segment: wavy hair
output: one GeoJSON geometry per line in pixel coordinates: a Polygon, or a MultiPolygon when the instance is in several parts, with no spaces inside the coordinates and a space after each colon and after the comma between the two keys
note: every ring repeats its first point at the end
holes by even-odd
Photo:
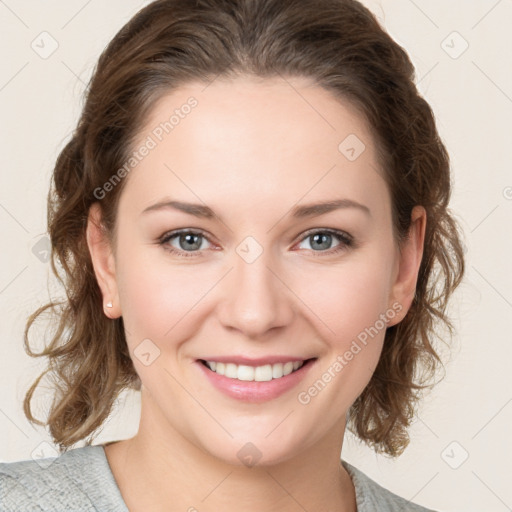
{"type": "Polygon", "coordinates": [[[111,178],[129,158],[140,127],[157,100],[182,84],[193,81],[210,82],[218,76],[235,78],[242,73],[262,78],[296,76],[312,78],[315,83],[356,106],[372,128],[392,200],[393,235],[398,245],[407,237],[414,205],[421,205],[428,211],[424,248],[414,299],[405,319],[387,329],[381,356],[371,380],[349,410],[347,428],[376,451],[395,457],[402,453],[409,442],[407,430],[414,416],[416,401],[443,363],[435,348],[436,326],[443,323],[451,337],[455,331],[446,311],[449,298],[462,279],[465,267],[460,227],[448,208],[451,191],[449,157],[437,131],[433,112],[416,88],[414,68],[405,51],[381,27],[373,14],[356,0],[156,0],[141,10],[118,32],[101,55],[89,83],[81,116],[72,136],[57,158],[48,195],[48,230],[52,245],[51,269],[65,289],[66,298],[43,305],[28,318],[24,336],[25,351],[33,357],[48,357],[48,366],[27,391],[23,405],[28,421],[49,427],[50,434],[62,452],[88,436],[88,444],[109,415],[119,393],[126,388],[140,389],[141,384],[127,349],[122,317],[114,320],[104,316],[101,293],[95,276],[85,236],[89,209],[94,202],[100,202],[105,233],[113,239],[118,201],[126,179],[99,201],[94,192],[111,178]],[[47,309],[56,317],[57,330],[41,352],[33,352],[27,335],[32,324],[47,309]],[[46,423],[33,417],[30,403],[35,390],[46,373],[53,378],[54,393],[46,423]]]}

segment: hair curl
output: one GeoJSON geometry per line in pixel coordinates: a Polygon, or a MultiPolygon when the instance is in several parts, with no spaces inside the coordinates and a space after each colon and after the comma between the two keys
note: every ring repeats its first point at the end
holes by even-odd
{"type": "MultiPolygon", "coordinates": [[[[446,312],[449,297],[462,280],[465,264],[458,225],[447,207],[451,192],[449,156],[437,132],[433,113],[414,85],[414,68],[406,53],[381,27],[371,12],[355,0],[158,0],[145,7],[120,30],[101,55],[90,82],[80,120],[72,136],[57,159],[48,196],[48,229],[52,244],[51,269],[65,288],[67,300],[45,304],[28,318],[24,337],[25,349],[32,357],[48,357],[48,366],[26,393],[23,406],[29,421],[47,426],[60,451],[95,433],[106,420],[119,393],[126,388],[140,389],[140,381],[128,352],[122,318],[110,320],[103,313],[102,296],[94,273],[85,235],[89,208],[97,200],[93,191],[107,182],[129,157],[138,130],[157,99],[184,83],[247,74],[258,77],[307,76],[339,98],[347,99],[361,111],[373,129],[392,199],[393,232],[398,244],[407,237],[413,207],[420,204],[428,211],[424,248],[414,300],[404,320],[386,330],[382,354],[372,378],[349,411],[347,428],[377,451],[397,457],[409,443],[407,429],[414,415],[414,406],[427,382],[442,363],[432,344],[437,322],[444,324],[452,336],[454,328],[446,312]],[[57,315],[58,327],[49,344],[38,354],[31,350],[27,334],[35,319],[48,308],[57,315]],[[54,376],[55,393],[46,424],[34,418],[31,411],[31,398],[43,375],[54,376]],[[55,267],[60,263],[65,274],[63,279],[55,267]]],[[[125,179],[100,202],[105,232],[115,238],[116,210],[125,179]]]]}

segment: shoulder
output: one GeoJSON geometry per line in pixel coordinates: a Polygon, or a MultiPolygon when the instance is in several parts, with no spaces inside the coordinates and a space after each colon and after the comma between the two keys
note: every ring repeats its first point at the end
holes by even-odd
{"type": "Polygon", "coordinates": [[[72,510],[78,512],[108,510],[123,512],[127,511],[110,469],[102,446],[87,446],[67,451],[57,457],[22,461],[0,464],[0,511],[5,512],[62,512],[72,510]]]}
{"type": "Polygon", "coordinates": [[[341,462],[350,475],[355,487],[358,512],[436,512],[431,509],[427,509],[393,493],[383,487],[373,480],[360,470],[343,460],[341,462]]]}

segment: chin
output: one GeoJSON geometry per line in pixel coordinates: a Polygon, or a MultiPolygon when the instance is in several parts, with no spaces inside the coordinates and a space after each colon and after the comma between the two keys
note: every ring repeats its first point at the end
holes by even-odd
{"type": "Polygon", "coordinates": [[[228,443],[218,444],[214,446],[209,446],[205,445],[202,449],[209,455],[228,465],[251,468],[255,466],[262,467],[269,467],[286,461],[292,458],[298,450],[294,450],[291,446],[283,446],[281,440],[271,443],[262,436],[260,440],[253,436],[253,441],[249,440],[243,441],[235,439],[228,443]]]}

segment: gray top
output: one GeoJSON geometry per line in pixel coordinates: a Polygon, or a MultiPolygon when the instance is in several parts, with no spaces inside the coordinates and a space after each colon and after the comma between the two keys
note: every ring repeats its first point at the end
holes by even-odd
{"type": "MultiPolygon", "coordinates": [[[[111,470],[102,445],[71,449],[57,457],[6,463],[0,463],[0,512],[128,512],[111,470]]],[[[355,489],[358,512],[435,512],[404,499],[382,487],[359,470],[342,459],[341,462],[351,476],[355,489]]]]}

